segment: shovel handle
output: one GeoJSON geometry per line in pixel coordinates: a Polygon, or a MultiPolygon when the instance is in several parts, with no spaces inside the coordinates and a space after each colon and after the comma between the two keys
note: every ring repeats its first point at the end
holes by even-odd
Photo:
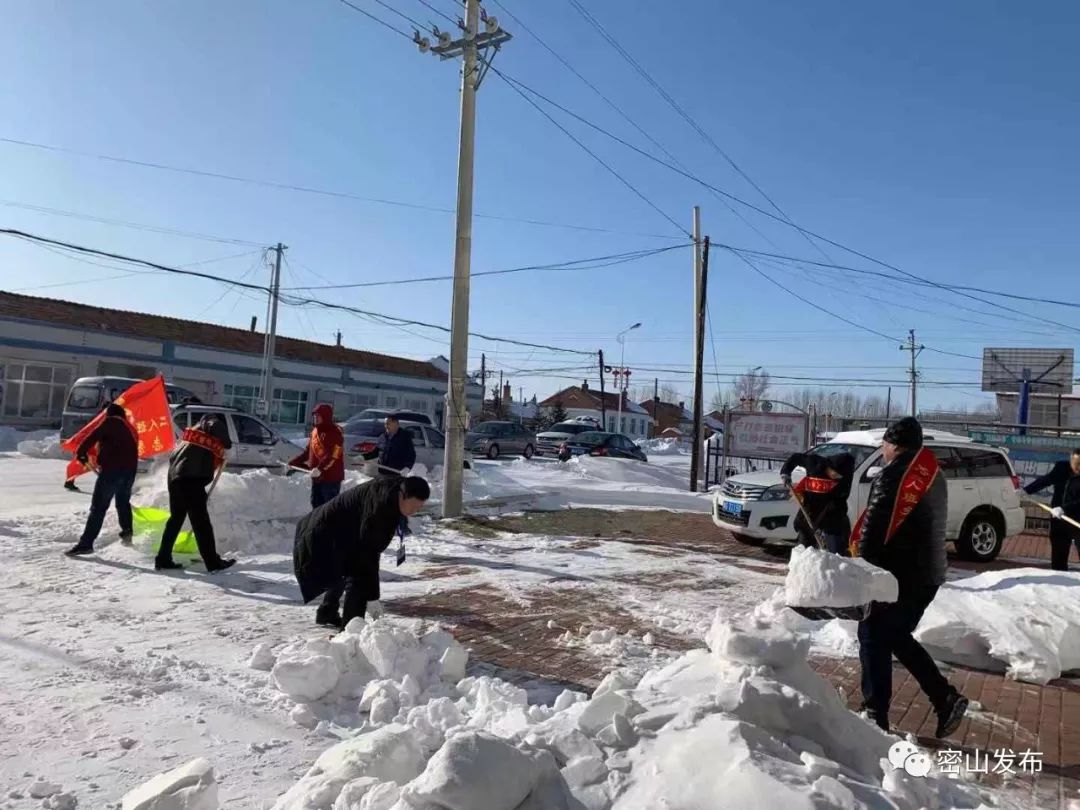
{"type": "MultiPolygon", "coordinates": [[[[1052,514],[1053,508],[1041,502],[1031,499],[1026,499],[1025,502],[1036,506],[1047,512],[1052,514]]],[[[1068,523],[1076,528],[1080,529],[1080,522],[1077,521],[1067,516],[1062,516],[1060,519],[1068,523]]]]}

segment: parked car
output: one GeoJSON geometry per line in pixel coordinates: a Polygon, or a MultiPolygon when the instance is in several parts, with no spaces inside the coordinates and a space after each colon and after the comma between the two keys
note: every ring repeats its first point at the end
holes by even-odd
{"type": "Polygon", "coordinates": [[[348,421],[357,420],[367,420],[372,419],[383,420],[392,415],[397,417],[402,422],[410,422],[427,425],[433,425],[432,419],[427,415],[420,412],[396,409],[384,409],[373,408],[367,409],[352,417],[348,421]]]}
{"type": "Polygon", "coordinates": [[[210,405],[179,405],[171,408],[178,442],[183,430],[196,425],[206,414],[218,414],[227,421],[232,447],[226,453],[226,466],[234,468],[257,468],[262,467],[279,470],[291,460],[303,452],[303,447],[285,438],[259,418],[236,409],[210,405]]]}
{"type": "MultiPolygon", "coordinates": [[[[1024,531],[1025,516],[1019,497],[1020,482],[1005,451],[952,434],[934,432],[925,436],[925,443],[937,456],[948,487],[948,510],[946,534],[962,558],[982,562],[992,561],[1000,552],[1005,538],[1024,531]]],[[[768,540],[795,542],[794,517],[799,507],[782,483],[778,469],[741,474],[727,478],[713,498],[713,520],[716,525],[730,530],[738,537],[756,542],[768,540]]],[[[848,503],[849,514],[853,525],[866,505],[872,482],[884,466],[880,449],[885,429],[839,433],[828,442],[812,448],[811,452],[826,455],[848,452],[856,462],[855,481],[848,503]]],[[[806,473],[798,467],[792,477],[797,480],[806,473]]]]}
{"type": "MultiPolygon", "coordinates": [[[[383,419],[350,419],[344,426],[346,463],[350,467],[363,470],[372,475],[377,472],[377,462],[381,449],[381,441],[385,431],[383,419]]],[[[423,464],[429,471],[444,463],[445,435],[430,425],[401,421],[401,428],[410,434],[416,454],[417,464],[423,464]]],[[[471,468],[471,455],[466,453],[464,465],[466,469],[471,468]]]]}
{"type": "Polygon", "coordinates": [[[535,451],[537,456],[541,456],[545,454],[557,455],[562,445],[568,440],[582,433],[597,430],[594,426],[583,422],[568,421],[555,424],[546,430],[537,434],[535,451]]]}
{"type": "Polygon", "coordinates": [[[520,455],[528,459],[534,455],[536,447],[536,436],[517,423],[502,421],[484,422],[470,430],[465,439],[465,450],[494,460],[502,455],[520,455]]]}
{"type": "MultiPolygon", "coordinates": [[[[87,424],[109,403],[133,385],[142,381],[131,378],[100,376],[98,377],[86,377],[77,379],[68,393],[61,421],[61,440],[65,440],[73,436],[87,424]]],[[[184,388],[166,383],[166,395],[170,405],[177,404],[194,394],[184,388]]]]}
{"type": "Polygon", "coordinates": [[[597,431],[588,431],[579,434],[566,441],[559,450],[559,459],[563,461],[582,455],[628,459],[647,462],[648,458],[639,446],[628,437],[622,434],[597,431]]]}

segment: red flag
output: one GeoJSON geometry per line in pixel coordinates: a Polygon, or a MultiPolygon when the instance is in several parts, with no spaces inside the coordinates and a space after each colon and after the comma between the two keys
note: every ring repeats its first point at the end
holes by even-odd
{"type": "MultiPolygon", "coordinates": [[[[127,423],[138,443],[138,456],[143,459],[172,450],[175,445],[174,433],[163,376],[134,384],[115,400],[115,404],[122,406],[127,414],[127,423]]],[[[74,454],[85,440],[107,417],[104,410],[74,436],[61,444],[62,448],[74,454]]],[[[67,468],[67,481],[72,481],[77,477],[96,467],[97,449],[95,445],[88,454],[88,464],[84,466],[76,459],[72,459],[67,468]]]]}

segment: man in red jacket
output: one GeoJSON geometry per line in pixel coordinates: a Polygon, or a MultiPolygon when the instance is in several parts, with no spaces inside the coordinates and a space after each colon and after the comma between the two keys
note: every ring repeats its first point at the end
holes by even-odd
{"type": "Polygon", "coordinates": [[[340,492],[341,484],[344,479],[343,433],[334,420],[333,408],[330,404],[320,403],[313,410],[314,427],[306,451],[291,461],[290,465],[308,469],[312,478],[311,503],[313,510],[337,496],[340,492]]]}
{"type": "Polygon", "coordinates": [[[130,499],[138,464],[138,445],[135,431],[127,420],[127,414],[122,406],[112,403],[106,409],[106,418],[85,440],[76,452],[76,458],[86,466],[93,447],[97,448],[98,475],[93,492],[90,511],[84,531],[77,544],[65,553],[70,557],[93,554],[93,545],[100,532],[110,504],[114,501],[119,520],[121,542],[131,545],[133,528],[130,499]]]}

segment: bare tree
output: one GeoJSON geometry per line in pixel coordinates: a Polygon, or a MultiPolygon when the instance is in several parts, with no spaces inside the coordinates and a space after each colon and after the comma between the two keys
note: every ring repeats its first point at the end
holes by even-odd
{"type": "Polygon", "coordinates": [[[749,400],[752,407],[757,407],[758,403],[765,399],[770,387],[770,378],[769,373],[758,368],[749,370],[744,374],[735,379],[734,392],[737,400],[749,400]]]}

